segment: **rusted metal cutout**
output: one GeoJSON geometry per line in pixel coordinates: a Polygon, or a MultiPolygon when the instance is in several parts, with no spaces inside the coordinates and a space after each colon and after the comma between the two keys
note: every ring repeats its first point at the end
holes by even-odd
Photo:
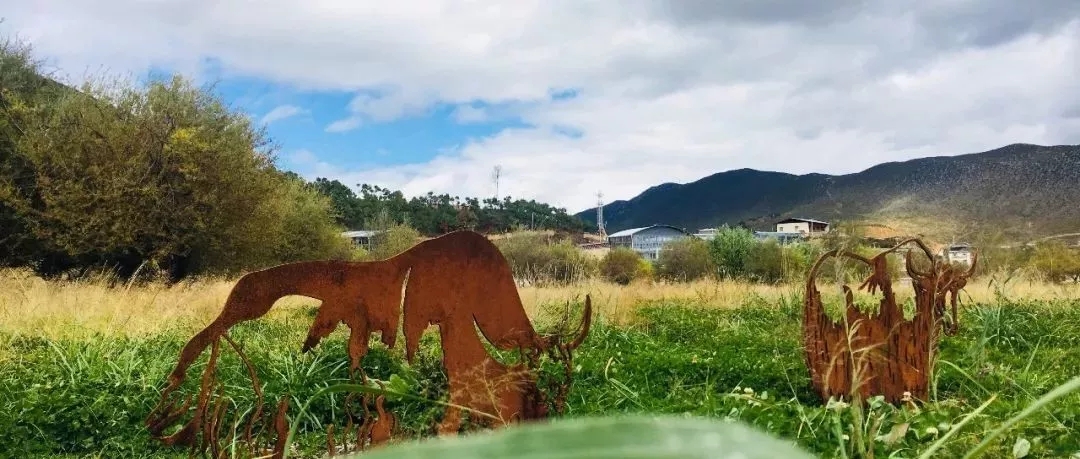
{"type": "MultiPolygon", "coordinates": [[[[393,349],[400,324],[403,328],[407,362],[413,363],[422,333],[431,325],[438,326],[451,404],[437,430],[441,434],[457,433],[464,413],[480,424],[496,427],[515,422],[549,417],[552,409],[561,414],[571,381],[572,352],[581,345],[591,328],[591,297],[586,296],[581,323],[574,332],[539,335],[525,313],[508,263],[494,244],[480,233],[461,230],[421,242],[392,258],[370,262],[320,261],[292,263],[246,274],[237,281],[218,317],[186,343],[158,403],[145,421],[152,435],[167,445],[195,446],[201,432],[200,449],[215,448],[219,440],[240,441],[254,451],[262,447],[253,426],[267,423],[262,413],[263,396],[256,371],[239,346],[226,334],[232,326],[264,316],[278,299],[291,295],[307,296],[322,301],[300,350],[307,353],[342,322],[351,329],[347,346],[351,370],[364,383],[368,382],[359,363],[368,351],[369,334],[378,331],[384,344],[393,349]],[[248,370],[258,405],[244,426],[243,439],[221,438],[214,433],[222,425],[223,405],[210,409],[219,350],[222,340],[232,347],[248,370]],[[208,346],[212,354],[204,372],[194,411],[190,396],[181,405],[168,399],[183,384],[188,370],[208,346]],[[540,388],[537,371],[540,357],[545,354],[565,366],[564,379],[554,383],[552,400],[540,388]],[[503,365],[486,351],[477,328],[487,341],[500,350],[518,350],[524,358],[517,364],[503,365]],[[186,415],[193,417],[177,431],[167,436],[164,431],[186,415]]],[[[377,418],[372,421],[369,394],[362,395],[364,418],[356,430],[356,450],[390,441],[397,423],[396,417],[384,409],[382,396],[375,401],[377,418]]],[[[278,435],[271,450],[274,457],[281,457],[284,449],[287,396],[279,404],[272,428],[278,435]]],[[[345,435],[354,429],[350,415],[345,435]]]]}
{"type": "Polygon", "coordinates": [[[931,366],[941,330],[951,334],[957,331],[956,295],[974,272],[977,256],[966,273],[937,259],[920,239],[908,239],[870,259],[851,252],[834,250],[823,254],[812,267],[807,280],[804,301],[803,336],[806,362],[813,386],[823,400],[831,398],[849,399],[856,391],[864,400],[874,395],[883,395],[889,403],[899,403],[908,398],[927,401],[931,366]],[[876,315],[862,311],[854,305],[852,290],[846,285],[841,286],[845,296],[845,320],[836,323],[827,316],[816,283],[817,274],[823,261],[835,257],[842,257],[864,263],[872,268],[872,273],[858,288],[874,294],[880,289],[882,297],[876,315]],[[910,249],[905,255],[905,267],[915,291],[915,313],[911,320],[906,320],[893,292],[886,257],[912,242],[930,260],[926,271],[917,269],[910,249]],[[947,295],[951,295],[952,315],[950,324],[943,323],[947,295]]]}

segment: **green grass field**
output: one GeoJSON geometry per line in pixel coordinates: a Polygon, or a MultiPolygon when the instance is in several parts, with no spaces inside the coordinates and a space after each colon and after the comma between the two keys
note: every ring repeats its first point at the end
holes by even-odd
{"type": "MultiPolygon", "coordinates": [[[[962,457],[994,430],[1043,395],[1080,374],[1080,300],[1015,301],[1006,299],[967,305],[962,310],[960,335],[943,338],[932,384],[933,398],[927,405],[895,407],[872,400],[865,412],[846,405],[827,406],[812,393],[800,346],[801,301],[798,297],[765,298],[748,295],[741,304],[720,306],[688,300],[639,303],[629,323],[613,325],[600,316],[588,339],[575,354],[574,383],[568,398],[567,418],[632,414],[667,414],[738,420],[820,457],[873,457],[917,457],[947,434],[933,457],[962,457]],[[978,415],[966,417],[992,398],[978,415]]],[[[2,455],[9,457],[183,457],[187,450],[165,448],[150,439],[143,425],[184,342],[191,336],[190,328],[176,327],[138,336],[79,334],[56,336],[6,330],[0,337],[0,430],[3,434],[2,455]]],[[[287,392],[294,401],[290,414],[322,388],[347,381],[344,327],[306,356],[298,352],[312,315],[309,307],[299,307],[268,320],[242,325],[231,334],[244,346],[263,380],[268,404],[287,392]]],[[[1050,403],[1015,424],[989,444],[982,457],[1014,457],[1014,448],[1027,449],[1027,457],[1080,457],[1080,394],[1073,392],[1050,403]]],[[[399,388],[431,401],[443,397],[445,379],[438,360],[437,335],[430,332],[417,365],[406,367],[398,349],[389,350],[376,343],[363,364],[372,378],[399,380],[399,388]]],[[[312,399],[310,413],[300,420],[296,445],[309,458],[325,452],[327,424],[341,422],[341,393],[312,399]]],[[[438,403],[398,399],[387,406],[398,414],[406,438],[426,437],[443,410],[438,403]]],[[[246,374],[231,353],[223,353],[222,378],[239,408],[253,399],[246,374]]],[[[197,368],[189,372],[189,380],[198,380],[197,368]]]]}

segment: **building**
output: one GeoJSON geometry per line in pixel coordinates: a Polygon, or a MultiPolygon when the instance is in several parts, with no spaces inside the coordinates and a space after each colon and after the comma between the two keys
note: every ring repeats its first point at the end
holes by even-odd
{"type": "Polygon", "coordinates": [[[705,228],[699,230],[694,236],[707,241],[711,240],[715,238],[718,232],[718,228],[705,228]]]}
{"type": "Polygon", "coordinates": [[[829,230],[829,223],[812,219],[798,218],[789,218],[776,223],[775,233],[800,233],[806,235],[811,235],[821,233],[827,233],[829,230]]]}
{"type": "Polygon", "coordinates": [[[627,247],[639,253],[644,258],[648,260],[656,260],[662,248],[669,242],[692,236],[682,229],[668,225],[653,225],[646,227],[627,229],[608,235],[607,241],[610,248],[621,247],[627,247]]]}
{"type": "Polygon", "coordinates": [[[942,250],[942,256],[947,263],[958,263],[964,265],[970,266],[972,260],[971,245],[966,243],[957,243],[946,246],[942,250]]]}
{"type": "Polygon", "coordinates": [[[351,240],[353,244],[366,250],[370,250],[372,243],[372,238],[382,231],[370,230],[359,230],[357,231],[348,231],[341,233],[342,236],[351,240]]]}

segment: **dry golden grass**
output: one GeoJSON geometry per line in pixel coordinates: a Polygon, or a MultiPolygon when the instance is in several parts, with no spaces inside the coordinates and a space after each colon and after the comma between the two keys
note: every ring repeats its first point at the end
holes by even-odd
{"type": "MultiPolygon", "coordinates": [[[[159,332],[166,329],[177,328],[190,331],[203,327],[218,314],[233,285],[233,280],[198,280],[167,286],[160,284],[129,288],[122,286],[110,288],[106,279],[72,282],[43,280],[24,271],[0,270],[0,331],[50,336],[76,336],[88,333],[116,334],[134,336],[159,332]]],[[[292,296],[281,301],[272,314],[303,304],[318,304],[315,300],[292,296]]]]}
{"type": "MultiPolygon", "coordinates": [[[[0,270],[0,332],[50,336],[78,336],[95,333],[135,336],[175,329],[189,333],[208,324],[219,312],[233,284],[230,279],[202,279],[166,286],[159,284],[129,288],[122,286],[110,288],[104,279],[74,282],[45,281],[24,271],[0,270]]],[[[624,324],[629,322],[636,307],[648,302],[671,301],[720,308],[737,307],[755,298],[778,305],[780,298],[801,295],[801,285],[765,285],[740,282],[701,281],[683,284],[643,283],[621,286],[604,282],[592,281],[565,287],[524,287],[520,289],[521,298],[529,315],[540,320],[547,306],[582,300],[587,293],[591,295],[596,313],[611,323],[624,324]]],[[[1080,298],[1080,284],[1055,285],[1041,282],[1014,280],[1001,290],[1008,297],[1046,300],[1055,299],[1080,298]]],[[[985,278],[970,281],[961,298],[965,302],[993,302],[996,298],[995,290],[985,278]]],[[[317,300],[300,297],[289,297],[278,302],[271,313],[272,317],[302,306],[317,305],[317,300]]],[[[911,296],[910,284],[898,283],[895,287],[900,301],[911,296]]],[[[828,296],[839,295],[839,287],[823,284],[818,287],[828,296]]]]}

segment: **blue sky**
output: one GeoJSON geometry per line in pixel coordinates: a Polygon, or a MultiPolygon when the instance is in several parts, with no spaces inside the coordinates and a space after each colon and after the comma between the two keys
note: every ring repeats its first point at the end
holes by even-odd
{"type": "MultiPolygon", "coordinates": [[[[420,164],[432,160],[440,151],[477,139],[493,135],[507,128],[528,126],[514,116],[491,120],[461,122],[455,112],[461,107],[467,109],[490,110],[491,106],[482,102],[455,105],[437,104],[426,108],[419,114],[386,121],[361,123],[354,128],[334,131],[331,125],[350,116],[349,105],[356,95],[355,91],[330,90],[316,91],[299,90],[292,86],[259,78],[232,76],[219,71],[204,71],[200,79],[235,108],[245,112],[260,125],[266,126],[268,133],[279,146],[278,163],[280,167],[295,171],[313,180],[317,174],[303,158],[310,160],[309,152],[323,162],[357,168],[372,168],[408,164],[420,164]]],[[[152,78],[167,75],[168,69],[158,69],[148,73],[152,78]]],[[[575,93],[569,91],[553,95],[554,99],[566,99],[575,93]]],[[[345,183],[351,187],[359,184],[345,183]]]]}
{"type": "Polygon", "coordinates": [[[491,170],[501,168],[499,195],[535,199],[577,211],[593,206],[600,191],[607,200],[628,199],[659,183],[692,181],[717,172],[745,167],[793,173],[853,173],[882,162],[984,151],[1013,143],[1060,144],[1080,141],[1080,2],[1051,0],[1036,9],[998,0],[908,3],[883,0],[806,2],[691,2],[671,0],[582,1],[402,0],[388,3],[341,0],[263,0],[257,9],[244,0],[102,0],[32,0],[6,6],[0,33],[29,41],[37,55],[76,83],[87,69],[121,75],[146,75],[150,69],[176,71],[198,81],[219,81],[218,92],[257,121],[276,112],[267,129],[280,147],[280,165],[312,179],[320,175],[351,185],[368,182],[418,196],[430,192],[485,197],[495,193],[491,170]]]}

